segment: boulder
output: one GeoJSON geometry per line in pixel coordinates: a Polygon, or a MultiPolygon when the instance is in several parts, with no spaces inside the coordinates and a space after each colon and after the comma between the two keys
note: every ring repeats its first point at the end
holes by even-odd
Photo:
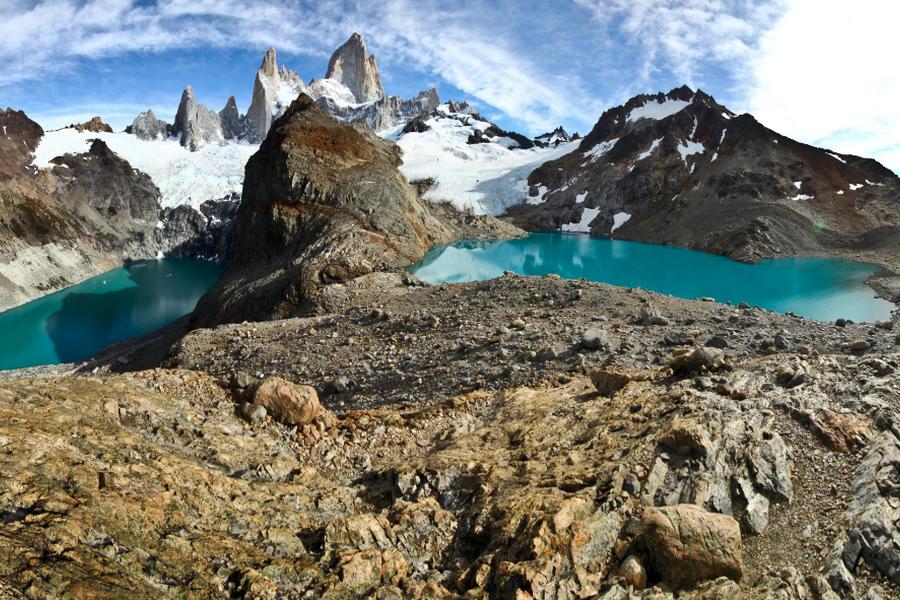
{"type": "Polygon", "coordinates": [[[603,396],[611,396],[624,387],[632,380],[629,374],[614,368],[606,367],[590,372],[590,378],[598,393],[603,396]]]}
{"type": "Polygon", "coordinates": [[[705,456],[710,448],[711,444],[707,431],[700,423],[692,419],[682,418],[676,418],[670,427],[660,438],[660,443],[681,455],[700,455],[705,456]]]}
{"type": "Polygon", "coordinates": [[[611,342],[607,333],[602,329],[594,327],[587,330],[582,334],[581,343],[582,348],[589,350],[594,350],[609,349],[611,346],[611,342]]]}
{"type": "Polygon", "coordinates": [[[264,380],[257,389],[254,395],[253,404],[264,407],[267,411],[276,421],[289,426],[297,426],[311,423],[326,412],[320,403],[315,389],[309,386],[295,384],[289,381],[275,377],[264,380]]]}
{"type": "Polygon", "coordinates": [[[706,346],[683,352],[679,352],[675,353],[669,363],[675,375],[683,375],[708,371],[715,371],[724,368],[725,364],[724,357],[724,353],[721,349],[706,346]]]}
{"type": "Polygon", "coordinates": [[[655,571],[662,581],[676,589],[690,589],[700,582],[724,576],[735,581],[740,581],[742,574],[741,537],[739,523],[727,515],[707,512],[694,505],[682,505],[645,509],[641,521],[641,533],[655,571]]]}

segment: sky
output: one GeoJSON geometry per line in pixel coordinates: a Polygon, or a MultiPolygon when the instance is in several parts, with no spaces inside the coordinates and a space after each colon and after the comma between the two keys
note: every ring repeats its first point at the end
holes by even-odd
{"type": "Polygon", "coordinates": [[[0,0],[0,105],[24,110],[48,130],[99,115],[117,129],[125,127],[137,113],[151,107],[160,117],[172,119],[184,86],[192,83],[199,101],[218,110],[232,94],[243,112],[249,106],[254,75],[267,47],[276,47],[279,62],[297,70],[305,81],[324,76],[330,53],[356,30],[378,58],[383,83],[389,94],[411,97],[424,88],[437,87],[443,99],[470,100],[501,126],[534,135],[562,124],[569,130],[588,131],[603,111],[637,94],[665,91],[683,84],[702,89],[736,112],[750,112],[768,127],[796,139],[841,152],[873,157],[900,173],[900,70],[893,63],[900,54],[900,37],[894,32],[900,19],[900,3],[879,0],[524,0],[314,0],[0,0]]]}

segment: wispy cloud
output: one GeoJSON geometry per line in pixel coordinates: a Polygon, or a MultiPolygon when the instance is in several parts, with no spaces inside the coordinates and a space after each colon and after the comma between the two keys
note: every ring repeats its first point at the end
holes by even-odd
{"type": "Polygon", "coordinates": [[[631,52],[637,56],[636,73],[638,82],[645,86],[661,75],[670,75],[681,82],[696,86],[704,83],[706,79],[723,72],[733,72],[752,58],[758,38],[774,21],[785,8],[786,0],[574,0],[591,12],[594,18],[609,33],[607,46],[620,52],[631,52]]]}

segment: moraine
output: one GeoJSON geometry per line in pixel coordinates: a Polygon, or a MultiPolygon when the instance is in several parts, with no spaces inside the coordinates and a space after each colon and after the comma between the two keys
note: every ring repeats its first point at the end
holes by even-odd
{"type": "Polygon", "coordinates": [[[113,270],[0,314],[0,331],[4,332],[0,345],[0,370],[78,361],[87,358],[112,343],[144,335],[167,325],[193,310],[199,298],[219,279],[221,268],[214,263],[191,259],[162,259],[138,262],[113,270]]]}
{"type": "Polygon", "coordinates": [[[555,274],[572,279],[579,278],[621,286],[642,288],[688,299],[710,297],[720,302],[745,303],[783,313],[790,312],[816,320],[834,320],[840,318],[869,322],[889,319],[895,306],[877,296],[866,284],[867,279],[881,271],[879,267],[852,261],[822,258],[785,258],[765,260],[755,264],[742,263],[717,255],[674,247],[598,238],[575,234],[536,233],[523,238],[497,242],[467,241],[433,249],[412,271],[420,278],[432,284],[480,280],[500,276],[505,271],[537,276],[555,274]]]}

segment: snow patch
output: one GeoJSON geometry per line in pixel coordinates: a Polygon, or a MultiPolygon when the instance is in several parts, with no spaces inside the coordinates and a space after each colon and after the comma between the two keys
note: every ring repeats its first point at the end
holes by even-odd
{"type": "Polygon", "coordinates": [[[718,157],[718,153],[716,151],[712,156],[710,160],[710,162],[712,162],[716,161],[718,157]]]}
{"type": "Polygon", "coordinates": [[[886,184],[875,182],[873,182],[867,179],[865,180],[866,184],[873,186],[882,187],[886,184]]]}
{"type": "Polygon", "coordinates": [[[631,218],[631,214],[623,212],[618,212],[613,215],[613,224],[609,234],[611,234],[616,230],[626,223],[631,218]]]}
{"type": "Polygon", "coordinates": [[[846,161],[838,155],[831,152],[827,152],[825,153],[842,163],[846,164],[846,161]]]}
{"type": "Polygon", "coordinates": [[[855,191],[865,186],[863,185],[865,184],[858,184],[850,183],[849,185],[850,191],[855,191]]]}
{"type": "Polygon", "coordinates": [[[161,193],[160,204],[165,208],[170,208],[183,204],[188,204],[197,209],[204,201],[223,198],[242,191],[245,164],[257,150],[258,146],[241,142],[231,142],[223,145],[209,144],[193,152],[181,146],[176,139],[156,140],[142,140],[132,134],[99,132],[79,132],[73,129],[63,129],[45,133],[34,153],[34,165],[40,168],[48,167],[52,159],[67,153],[83,153],[88,151],[91,139],[98,138],[105,142],[110,149],[137,169],[148,174],[161,193]]]}
{"type": "Polygon", "coordinates": [[[640,154],[636,160],[639,161],[649,157],[656,149],[662,141],[663,138],[656,138],[651,144],[649,149],[640,154]]]}
{"type": "Polygon", "coordinates": [[[814,196],[812,196],[804,194],[799,194],[793,197],[789,197],[788,199],[794,201],[803,201],[810,200],[814,199],[814,196]]]}
{"type": "Polygon", "coordinates": [[[597,144],[592,148],[583,154],[585,158],[589,158],[591,163],[592,162],[601,157],[612,149],[618,141],[618,138],[614,138],[597,144]]]}
{"type": "Polygon", "coordinates": [[[727,132],[727,128],[724,128],[721,135],[719,143],[717,147],[720,147],[724,141],[727,132]]]}
{"type": "Polygon", "coordinates": [[[798,190],[801,189],[802,183],[802,181],[796,181],[792,183],[798,190]]]}
{"type": "Polygon", "coordinates": [[[835,193],[838,195],[844,195],[845,192],[843,190],[839,190],[835,193]]]}
{"type": "Polygon", "coordinates": [[[694,154],[703,154],[706,150],[705,146],[701,143],[690,140],[679,142],[677,149],[683,160],[687,165],[687,157],[694,154]]]}
{"type": "Polygon", "coordinates": [[[561,226],[561,231],[577,233],[590,233],[590,223],[596,218],[600,211],[600,208],[584,208],[581,215],[580,221],[576,223],[569,223],[561,226]]]}
{"type": "Polygon", "coordinates": [[[721,114],[724,119],[729,120],[733,117],[727,113],[723,112],[721,114]]]}
{"type": "Polygon", "coordinates": [[[539,185],[538,192],[537,196],[528,196],[526,200],[528,204],[536,205],[541,204],[545,201],[545,196],[549,190],[548,186],[543,185],[539,185]]]}
{"type": "Polygon", "coordinates": [[[679,112],[689,105],[689,101],[667,99],[661,102],[657,100],[648,101],[643,105],[632,110],[627,117],[626,122],[631,122],[646,118],[646,119],[661,120],[679,112]]]}
{"type": "Polygon", "coordinates": [[[588,192],[587,191],[577,195],[575,201],[580,204],[584,202],[588,194],[588,192]]]}

